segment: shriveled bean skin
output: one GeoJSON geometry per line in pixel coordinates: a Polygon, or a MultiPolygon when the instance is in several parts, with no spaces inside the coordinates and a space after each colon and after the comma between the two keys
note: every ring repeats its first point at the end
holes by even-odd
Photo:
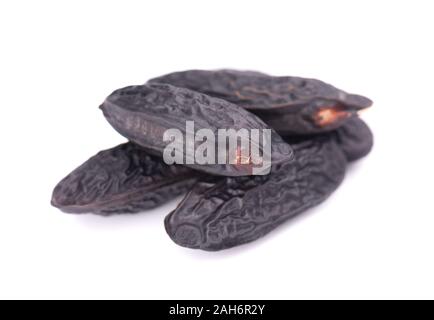
{"type": "MultiPolygon", "coordinates": [[[[373,134],[368,125],[363,120],[358,117],[355,117],[345,123],[337,129],[329,133],[321,134],[329,136],[334,139],[346,157],[349,162],[354,161],[366,156],[371,150],[373,146],[373,134]]],[[[319,135],[315,134],[313,135],[293,135],[284,137],[285,141],[291,144],[296,144],[313,139],[319,135]]]]}
{"type": "Polygon", "coordinates": [[[213,71],[199,70],[189,70],[169,74],[149,80],[149,83],[166,83],[200,92],[232,102],[256,114],[280,134],[308,134],[319,133],[333,130],[355,115],[358,110],[366,108],[372,105],[372,101],[365,97],[345,92],[319,80],[296,77],[277,77],[250,71],[222,70],[213,71]]]}
{"type": "Polygon", "coordinates": [[[133,143],[125,143],[111,149],[100,152],[91,158],[64,178],[54,189],[51,204],[63,211],[70,213],[93,213],[101,215],[108,215],[122,213],[134,213],[156,207],[188,191],[194,183],[198,175],[195,171],[183,166],[175,165],[166,165],[160,158],[150,155],[141,147],[133,143]]]}
{"type": "Polygon", "coordinates": [[[354,161],[366,156],[372,150],[373,144],[373,134],[371,130],[367,124],[361,119],[357,117],[347,122],[335,132],[337,142],[346,156],[348,161],[354,161]]]}
{"type": "Polygon", "coordinates": [[[229,248],[253,241],[265,235],[292,217],[324,201],[339,185],[344,177],[347,162],[341,150],[330,135],[316,137],[293,146],[295,160],[274,166],[268,176],[218,178],[212,177],[201,179],[187,195],[177,208],[165,218],[165,227],[168,234],[175,243],[185,247],[213,251],[229,248]]]}
{"type": "MultiPolygon", "coordinates": [[[[153,154],[162,156],[168,142],[164,140],[164,134],[166,130],[176,128],[186,135],[186,121],[194,121],[195,130],[204,129],[209,129],[217,136],[217,129],[270,129],[267,125],[257,117],[242,108],[224,100],[208,96],[198,92],[165,84],[148,84],[150,85],[132,86],[117,90],[108,97],[101,106],[106,119],[117,131],[130,140],[140,145],[153,154]]],[[[238,176],[251,175],[253,165],[249,163],[231,164],[207,164],[203,165],[185,163],[189,167],[212,174],[230,176],[238,176]]],[[[275,164],[281,162],[286,161],[292,157],[292,151],[290,147],[275,131],[271,129],[271,162],[275,164]]],[[[186,145],[185,140],[179,149],[183,154],[184,159],[186,159],[186,145]]]]}

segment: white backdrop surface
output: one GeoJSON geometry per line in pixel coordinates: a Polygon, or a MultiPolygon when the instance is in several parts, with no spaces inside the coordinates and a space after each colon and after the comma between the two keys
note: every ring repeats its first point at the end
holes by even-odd
{"type": "Polygon", "coordinates": [[[433,142],[433,123],[434,26],[432,1],[74,1],[9,1],[0,3],[1,164],[0,169],[0,298],[247,298],[269,299],[312,298],[434,298],[434,277],[433,142]],[[145,81],[163,73],[192,68],[212,69],[221,68],[252,69],[278,75],[294,75],[318,78],[351,92],[363,94],[373,99],[376,104],[363,116],[375,133],[375,148],[369,156],[351,166],[343,184],[327,202],[282,226],[261,240],[231,250],[214,253],[195,251],[176,246],[165,233],[162,219],[176,206],[177,200],[146,213],[108,218],[67,215],[50,206],[51,190],[60,179],[96,152],[125,141],[106,122],[98,108],[103,99],[116,88],[145,81]]]}

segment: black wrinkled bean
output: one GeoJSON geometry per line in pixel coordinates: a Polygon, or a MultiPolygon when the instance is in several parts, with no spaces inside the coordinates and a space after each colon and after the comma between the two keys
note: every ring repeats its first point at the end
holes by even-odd
{"type": "MultiPolygon", "coordinates": [[[[166,130],[176,128],[186,136],[186,121],[194,121],[195,130],[204,129],[210,129],[216,137],[218,129],[270,129],[260,119],[247,111],[229,102],[186,89],[164,84],[149,84],[151,85],[133,86],[117,90],[107,98],[101,107],[106,118],[116,130],[130,140],[140,145],[153,154],[162,156],[168,142],[163,140],[166,130]]],[[[178,149],[184,156],[183,160],[186,165],[195,169],[213,174],[229,176],[235,176],[252,175],[253,163],[242,163],[210,164],[201,165],[187,162],[186,141],[185,139],[178,149]]],[[[290,147],[278,134],[271,130],[271,163],[277,163],[291,159],[292,151],[290,147]]],[[[266,152],[261,146],[260,152],[266,152]]]]}
{"type": "Polygon", "coordinates": [[[201,179],[189,193],[177,208],[165,218],[166,231],[173,241],[181,246],[212,251],[225,249],[253,241],[265,235],[290,218],[324,201],[339,185],[343,179],[346,166],[346,159],[336,141],[329,135],[315,137],[310,140],[294,145],[294,160],[274,166],[271,173],[266,176],[217,178],[213,177],[201,179]]]}
{"type": "Polygon", "coordinates": [[[100,152],[91,158],[58,183],[53,192],[51,204],[63,211],[70,213],[93,213],[103,215],[122,213],[133,213],[154,208],[188,191],[193,184],[198,175],[195,171],[183,166],[175,165],[166,165],[160,158],[150,155],[141,147],[132,143],[125,143],[111,149],[100,152]]]}
{"type": "MultiPolygon", "coordinates": [[[[349,162],[357,160],[369,154],[373,146],[373,136],[372,132],[366,123],[358,117],[354,117],[332,132],[321,134],[325,136],[330,135],[337,143],[349,162]]],[[[318,136],[318,133],[313,135],[307,135],[285,136],[284,140],[291,144],[295,144],[313,139],[318,136]]]]}
{"type": "Polygon", "coordinates": [[[319,133],[335,129],[350,118],[354,116],[358,110],[371,106],[372,101],[365,97],[345,92],[319,80],[296,77],[277,77],[250,71],[222,70],[213,71],[197,70],[189,70],[169,74],[149,80],[149,83],[165,83],[194,90],[212,96],[224,99],[240,106],[256,114],[280,134],[306,134],[319,133]]]}
{"type": "Polygon", "coordinates": [[[366,156],[371,150],[373,146],[373,136],[372,132],[369,127],[362,119],[358,118],[354,118],[347,122],[345,124],[335,131],[336,137],[338,144],[341,148],[346,156],[348,161],[354,161],[366,156]]]}

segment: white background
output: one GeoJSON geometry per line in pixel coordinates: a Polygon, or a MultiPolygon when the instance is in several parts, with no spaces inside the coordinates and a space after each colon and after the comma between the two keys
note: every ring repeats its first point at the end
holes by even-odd
{"type": "Polygon", "coordinates": [[[434,89],[433,1],[161,1],[5,1],[0,4],[1,165],[0,170],[0,297],[5,298],[389,298],[434,298],[434,266],[433,153],[434,89]],[[363,115],[375,133],[375,148],[368,157],[352,165],[342,186],[326,203],[286,224],[259,241],[227,251],[212,253],[190,250],[175,245],[164,232],[163,219],[176,205],[176,200],[156,210],[137,215],[107,218],[67,215],[50,206],[51,190],[60,179],[96,152],[125,141],[106,122],[97,106],[117,87],[144,83],[149,78],[174,71],[192,68],[215,69],[221,67],[257,70],[278,75],[294,75],[319,78],[347,91],[363,94],[373,99],[376,105],[363,115]]]}

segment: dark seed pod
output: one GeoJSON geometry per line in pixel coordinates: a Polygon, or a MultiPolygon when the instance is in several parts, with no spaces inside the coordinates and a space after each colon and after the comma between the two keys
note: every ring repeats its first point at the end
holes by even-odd
{"type": "MultiPolygon", "coordinates": [[[[117,131],[130,140],[140,145],[153,154],[162,156],[168,143],[166,135],[168,129],[177,129],[185,138],[189,132],[186,127],[187,121],[194,121],[195,131],[202,129],[210,129],[214,137],[218,136],[217,131],[223,129],[233,129],[237,131],[241,129],[266,129],[270,131],[271,139],[271,152],[267,152],[262,145],[257,145],[260,153],[269,155],[272,165],[291,159],[292,151],[290,147],[276,132],[272,130],[260,119],[242,108],[224,100],[211,97],[198,92],[165,84],[149,84],[151,85],[132,86],[117,90],[110,95],[104,102],[101,107],[106,118],[117,131]]],[[[243,161],[237,162],[238,158],[231,158],[223,164],[218,164],[216,158],[213,164],[208,163],[199,165],[192,160],[191,146],[188,147],[185,139],[174,148],[182,154],[182,160],[186,165],[195,169],[217,175],[234,176],[251,175],[255,165],[249,161],[243,161]]],[[[194,150],[200,142],[196,141],[194,150]]],[[[231,150],[227,150],[227,155],[231,154],[231,150]]],[[[254,142],[249,138],[249,144],[254,142]]],[[[217,146],[215,139],[212,143],[217,146]]]]}
{"type": "Polygon", "coordinates": [[[175,86],[187,88],[229,101],[257,114],[280,134],[309,134],[329,131],[337,128],[344,122],[355,115],[358,110],[371,106],[372,101],[365,97],[345,92],[319,80],[296,77],[275,77],[256,72],[228,70],[211,71],[199,70],[188,70],[190,71],[177,72],[149,80],[149,83],[167,83],[175,86]]]}
{"type": "Polygon", "coordinates": [[[329,136],[316,136],[310,140],[294,145],[294,161],[280,164],[273,167],[271,174],[265,176],[243,177],[228,177],[224,178],[212,177],[201,179],[187,195],[177,208],[165,218],[166,231],[174,242],[182,246],[212,251],[225,249],[253,241],[265,235],[290,218],[324,201],[339,185],[343,179],[347,160],[333,138],[329,136]]]}
{"type": "MultiPolygon", "coordinates": [[[[320,134],[324,136],[329,136],[335,140],[345,155],[348,161],[355,161],[369,154],[373,146],[373,135],[369,127],[363,120],[358,117],[354,117],[332,132],[320,134]]],[[[284,137],[285,141],[292,145],[313,139],[319,136],[319,134],[312,135],[293,135],[284,137]]]]}
{"type": "Polygon", "coordinates": [[[195,171],[183,166],[175,165],[166,165],[160,158],[150,155],[141,147],[132,143],[125,143],[111,149],[99,152],[63,179],[54,189],[51,204],[56,207],[68,213],[93,213],[103,215],[123,213],[133,213],[156,207],[188,191],[193,184],[198,175],[195,171]]]}
{"type": "Polygon", "coordinates": [[[373,146],[373,136],[372,132],[366,123],[361,119],[356,117],[352,119],[347,122],[341,127],[335,131],[336,136],[336,140],[338,144],[341,148],[346,156],[348,161],[354,161],[359,159],[367,155],[371,150],[373,146]]]}

